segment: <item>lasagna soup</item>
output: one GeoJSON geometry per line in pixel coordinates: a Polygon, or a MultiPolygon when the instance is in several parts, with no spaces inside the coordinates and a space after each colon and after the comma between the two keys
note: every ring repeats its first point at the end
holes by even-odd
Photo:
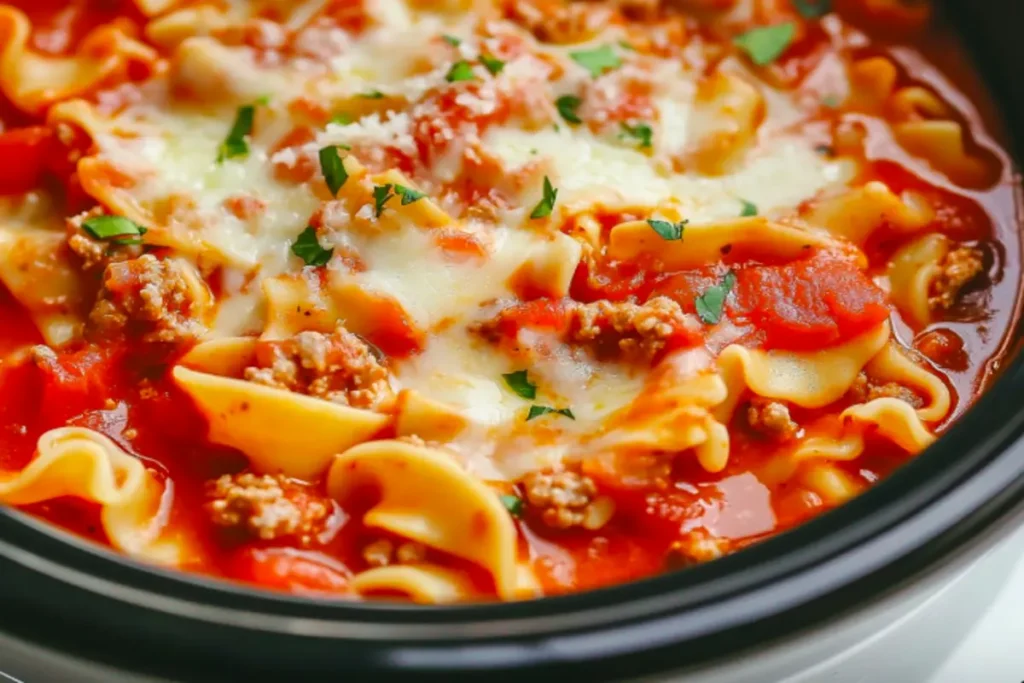
{"type": "Polygon", "coordinates": [[[1018,277],[1013,171],[983,92],[928,2],[891,0],[38,0],[0,4],[0,283],[0,502],[144,562],[290,592],[348,599],[402,599],[425,603],[521,599],[606,586],[707,562],[784,531],[856,496],[934,442],[995,374],[1014,315],[1018,277]]]}

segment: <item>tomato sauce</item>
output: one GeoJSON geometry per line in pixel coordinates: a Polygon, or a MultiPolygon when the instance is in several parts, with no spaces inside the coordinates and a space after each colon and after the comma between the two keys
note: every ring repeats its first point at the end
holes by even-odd
{"type": "MultiPolygon", "coordinates": [[[[914,47],[874,38],[872,48],[895,57],[907,77],[930,86],[961,113],[973,146],[984,150],[1000,176],[987,190],[955,188],[901,150],[879,122],[863,115],[835,117],[864,128],[863,181],[879,179],[897,193],[910,190],[922,194],[937,209],[931,230],[986,247],[993,266],[964,306],[917,334],[900,317],[875,279],[900,243],[883,229],[866,244],[867,271],[833,254],[818,251],[782,264],[751,254],[724,254],[719,264],[685,271],[661,272],[650,263],[613,261],[598,250],[575,271],[567,301],[534,298],[503,310],[495,327],[497,336],[513,341],[521,328],[564,331],[569,302],[642,301],[665,295],[694,315],[697,299],[731,273],[736,280],[724,311],[724,322],[755,329],[742,342],[756,348],[805,351],[844,342],[889,318],[900,341],[944,362],[929,364],[958,397],[946,423],[962,413],[996,373],[1016,316],[1019,250],[1010,159],[1001,152],[998,120],[952,39],[932,34],[914,47]],[[928,63],[940,63],[948,79],[928,63]]],[[[167,376],[174,358],[141,356],[120,346],[72,348],[31,363],[17,363],[11,353],[42,341],[31,319],[6,291],[0,291],[0,391],[11,400],[0,401],[0,472],[16,472],[31,461],[40,434],[67,424],[98,430],[144,462],[158,482],[172,485],[170,527],[185,530],[194,551],[186,568],[286,592],[352,597],[351,577],[367,565],[360,553],[367,533],[354,521],[356,510],[342,510],[332,501],[328,529],[309,547],[233,538],[210,526],[204,511],[206,481],[247,467],[243,454],[208,443],[204,419],[167,376]]],[[[701,537],[708,559],[792,528],[834,506],[794,477],[776,483],[772,468],[785,449],[757,437],[738,418],[730,425],[731,449],[726,471],[710,475],[693,458],[681,457],[664,477],[636,482],[595,475],[600,491],[614,499],[618,515],[598,532],[551,530],[527,514],[517,521],[525,549],[545,594],[555,594],[616,584],[662,572],[667,566],[666,554],[679,540],[701,537]]],[[[38,189],[54,175],[69,189],[76,183],[66,147],[51,128],[18,112],[1,95],[0,196],[38,189]]],[[[137,28],[143,23],[132,2],[14,2],[34,21],[33,48],[47,54],[68,54],[91,29],[116,19],[137,28]]],[[[478,135],[506,120],[516,103],[498,99],[490,114],[475,113],[442,92],[432,114],[414,122],[416,158],[387,158],[407,173],[444,155],[452,132],[478,135]]],[[[816,25],[802,33],[767,77],[782,85],[798,84],[821,65],[837,32],[816,25]]],[[[97,506],[63,498],[25,507],[25,511],[96,542],[106,543],[97,506]]],[[[857,461],[832,464],[852,481],[865,488],[897,469],[908,456],[877,438],[857,461]]],[[[399,311],[384,307],[372,344],[399,359],[422,351],[425,341],[399,311]]],[[[608,105],[607,120],[624,121],[650,115],[650,93],[632,85],[629,96],[608,105]]],[[[438,233],[437,244],[454,258],[478,258],[483,246],[459,232],[438,233]]],[[[842,405],[802,412],[799,422],[828,434],[842,405]]],[[[365,29],[360,2],[342,2],[334,10],[346,28],[365,29]]],[[[458,190],[469,203],[481,203],[485,191],[465,178],[458,190]]],[[[303,127],[284,136],[281,148],[308,142],[312,135],[303,127]]],[[[595,215],[604,238],[613,225],[637,216],[595,215]]],[[[494,51],[508,58],[523,47],[506,39],[494,51]]],[[[841,20],[857,21],[851,2],[838,2],[841,20]]],[[[469,571],[482,593],[488,592],[487,578],[469,571]]],[[[294,181],[307,180],[316,169],[302,167],[294,181]]],[[[773,15],[784,19],[792,13],[783,4],[773,15]]]]}

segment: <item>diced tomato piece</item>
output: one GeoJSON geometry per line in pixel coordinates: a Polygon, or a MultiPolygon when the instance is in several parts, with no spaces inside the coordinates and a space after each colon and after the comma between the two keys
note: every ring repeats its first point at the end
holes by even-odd
{"type": "Polygon", "coordinates": [[[106,398],[110,396],[116,381],[118,352],[108,347],[89,346],[75,352],[63,353],[51,358],[42,355],[36,362],[43,377],[43,391],[41,404],[47,424],[59,425],[87,410],[101,408],[106,398]]]}
{"type": "Polygon", "coordinates": [[[34,126],[26,128],[15,129],[0,134],[0,159],[4,160],[0,168],[0,195],[20,194],[36,188],[42,180],[49,158],[53,155],[56,142],[53,130],[45,126],[34,126]]]}
{"type": "Polygon", "coordinates": [[[884,321],[891,314],[886,294],[876,285],[853,262],[826,252],[818,252],[809,258],[780,266],[754,266],[738,271],[734,298],[728,307],[731,316],[748,320],[765,333],[765,347],[795,350],[813,350],[845,341],[884,321]]]}
{"type": "Polygon", "coordinates": [[[392,300],[384,299],[376,312],[372,330],[368,330],[364,336],[388,356],[394,358],[403,358],[421,351],[425,344],[425,336],[422,330],[416,327],[403,308],[392,300]]]}
{"type": "Polygon", "coordinates": [[[341,566],[336,565],[327,558],[316,554],[287,548],[251,549],[242,550],[235,558],[233,575],[267,589],[291,592],[311,591],[338,594],[346,594],[350,592],[348,572],[341,566]]]}
{"type": "Polygon", "coordinates": [[[583,258],[578,265],[570,286],[570,295],[574,300],[587,303],[603,299],[611,301],[622,301],[634,296],[640,296],[647,279],[644,269],[633,263],[610,261],[589,261],[583,258]]]}
{"type": "Polygon", "coordinates": [[[561,300],[543,299],[534,300],[514,305],[504,309],[498,313],[493,322],[493,328],[499,337],[513,339],[518,335],[519,330],[525,328],[537,330],[552,330],[561,333],[567,328],[568,318],[565,305],[561,300]]]}

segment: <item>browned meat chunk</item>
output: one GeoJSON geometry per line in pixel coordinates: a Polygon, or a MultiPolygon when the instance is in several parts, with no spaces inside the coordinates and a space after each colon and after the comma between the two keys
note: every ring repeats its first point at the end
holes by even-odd
{"type": "Polygon", "coordinates": [[[537,512],[545,524],[555,529],[567,529],[573,527],[582,527],[588,529],[597,529],[604,525],[614,512],[614,506],[611,500],[605,497],[598,497],[597,487],[591,478],[574,471],[560,471],[556,472],[531,472],[523,478],[522,483],[528,507],[537,512]]]}
{"type": "Polygon", "coordinates": [[[756,432],[769,439],[780,442],[792,439],[799,430],[799,425],[791,418],[788,406],[784,403],[755,396],[748,405],[746,416],[749,427],[756,432]]]}
{"type": "Polygon", "coordinates": [[[943,260],[940,266],[942,271],[932,282],[930,288],[929,304],[934,309],[949,309],[955,304],[962,289],[976,278],[984,269],[984,260],[982,252],[975,247],[963,246],[950,251],[943,260]]]}
{"type": "Polygon", "coordinates": [[[591,3],[569,3],[564,0],[504,0],[504,16],[532,33],[539,40],[552,43],[564,44],[584,42],[593,37],[611,19],[612,13],[608,7],[597,6],[591,3]]]}
{"type": "Polygon", "coordinates": [[[666,297],[655,297],[643,304],[627,302],[611,302],[604,300],[579,305],[572,310],[570,316],[569,339],[573,342],[592,345],[599,353],[606,353],[611,349],[617,349],[627,356],[650,359],[668,346],[673,339],[687,338],[690,331],[697,331],[699,324],[684,313],[678,303],[666,297]]]}
{"type": "Polygon", "coordinates": [[[109,263],[104,271],[101,289],[89,318],[89,331],[92,336],[106,337],[118,334],[138,338],[146,342],[179,343],[194,342],[204,335],[207,329],[202,321],[210,301],[209,292],[199,276],[189,264],[178,260],[160,260],[149,253],[134,259],[109,263]]]}
{"type": "Polygon", "coordinates": [[[331,502],[319,496],[311,488],[280,475],[274,476],[244,473],[235,475],[226,475],[207,483],[207,502],[206,509],[215,525],[240,531],[263,540],[276,540],[284,537],[295,538],[301,545],[309,545],[323,532],[332,510],[331,502]]]}
{"type": "Polygon", "coordinates": [[[896,398],[909,404],[916,409],[924,405],[923,399],[911,389],[895,382],[890,382],[878,384],[872,381],[865,372],[861,372],[856,379],[849,392],[850,397],[857,403],[862,403],[881,398],[896,398]]]}
{"type": "Polygon", "coordinates": [[[366,343],[340,325],[330,334],[311,331],[302,332],[287,340],[264,343],[257,348],[257,365],[244,369],[244,379],[264,385],[285,389],[353,407],[371,409],[385,409],[394,401],[395,395],[390,383],[387,369],[382,366],[366,343]]]}
{"type": "Polygon", "coordinates": [[[388,539],[379,539],[366,545],[363,549],[363,558],[369,567],[381,567],[393,564],[415,564],[423,562],[426,557],[426,547],[419,543],[411,542],[395,543],[388,539]]]}

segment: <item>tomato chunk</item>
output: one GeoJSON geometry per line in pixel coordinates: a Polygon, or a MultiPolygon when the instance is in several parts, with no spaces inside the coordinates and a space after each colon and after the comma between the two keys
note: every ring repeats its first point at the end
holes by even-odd
{"type": "Polygon", "coordinates": [[[331,566],[329,559],[319,557],[314,554],[287,548],[268,548],[264,549],[247,549],[240,552],[235,561],[236,576],[265,588],[293,592],[312,591],[339,594],[346,594],[350,592],[347,574],[342,567],[331,566]]]}
{"type": "Polygon", "coordinates": [[[40,184],[55,144],[54,132],[49,128],[42,125],[6,131],[0,135],[0,157],[5,161],[0,167],[0,195],[20,194],[32,190],[40,184]]]}
{"type": "Polygon", "coordinates": [[[765,347],[794,350],[811,350],[840,343],[866,331],[886,319],[891,314],[886,294],[876,285],[852,261],[824,252],[818,252],[809,258],[779,266],[756,266],[738,271],[734,298],[729,307],[731,316],[748,320],[765,333],[765,347]]]}

